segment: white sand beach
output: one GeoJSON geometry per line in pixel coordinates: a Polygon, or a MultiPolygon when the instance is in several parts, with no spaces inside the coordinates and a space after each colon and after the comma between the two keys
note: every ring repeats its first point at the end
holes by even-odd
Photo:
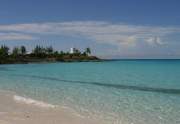
{"type": "Polygon", "coordinates": [[[99,124],[103,122],[96,120],[81,116],[75,112],[71,110],[70,109],[57,107],[43,102],[39,102],[31,99],[26,99],[22,97],[16,96],[13,94],[12,93],[0,92],[0,124],[99,124]]]}

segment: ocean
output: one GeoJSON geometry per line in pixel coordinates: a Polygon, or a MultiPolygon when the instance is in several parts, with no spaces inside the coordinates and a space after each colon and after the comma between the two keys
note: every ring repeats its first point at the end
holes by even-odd
{"type": "Polygon", "coordinates": [[[35,100],[42,101],[48,105],[53,105],[61,107],[67,107],[75,111],[83,116],[86,116],[90,118],[99,118],[113,124],[179,124],[180,122],[180,60],[119,60],[115,61],[93,62],[57,63],[31,64],[22,64],[0,65],[0,90],[13,92],[18,95],[18,99],[23,98],[24,102],[28,98],[35,100]]]}

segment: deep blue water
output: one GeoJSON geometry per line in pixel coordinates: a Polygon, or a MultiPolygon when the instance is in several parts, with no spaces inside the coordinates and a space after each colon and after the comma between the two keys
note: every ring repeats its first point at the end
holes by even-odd
{"type": "Polygon", "coordinates": [[[113,122],[127,124],[169,124],[180,124],[180,60],[123,60],[119,61],[96,62],[68,63],[37,64],[0,65],[0,90],[6,90],[15,92],[19,95],[29,97],[51,103],[56,105],[69,107],[84,115],[102,118],[113,122]]]}

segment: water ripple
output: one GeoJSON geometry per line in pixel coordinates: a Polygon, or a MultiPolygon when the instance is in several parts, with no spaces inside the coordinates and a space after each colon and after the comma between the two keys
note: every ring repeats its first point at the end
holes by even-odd
{"type": "Polygon", "coordinates": [[[13,75],[16,76],[20,76],[32,78],[41,79],[54,81],[58,81],[70,83],[76,83],[85,85],[88,84],[92,85],[101,86],[109,88],[123,89],[126,90],[126,89],[129,90],[139,91],[152,92],[160,93],[173,94],[180,94],[180,89],[163,88],[150,87],[140,86],[125,85],[119,84],[110,84],[99,82],[91,82],[85,81],[71,80],[67,80],[58,78],[50,77],[41,76],[29,75],[13,75]]]}

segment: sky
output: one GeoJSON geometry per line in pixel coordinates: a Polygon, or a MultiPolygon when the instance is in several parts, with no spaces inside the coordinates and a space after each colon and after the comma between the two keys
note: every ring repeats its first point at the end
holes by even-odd
{"type": "Polygon", "coordinates": [[[180,58],[180,0],[0,0],[0,45],[7,45],[13,48],[14,46],[25,45],[29,52],[36,45],[40,45],[47,46],[52,45],[57,50],[61,50],[68,51],[71,47],[75,47],[81,50],[85,49],[86,47],[90,47],[93,54],[103,58],[176,58],[176,59],[180,58]]]}

